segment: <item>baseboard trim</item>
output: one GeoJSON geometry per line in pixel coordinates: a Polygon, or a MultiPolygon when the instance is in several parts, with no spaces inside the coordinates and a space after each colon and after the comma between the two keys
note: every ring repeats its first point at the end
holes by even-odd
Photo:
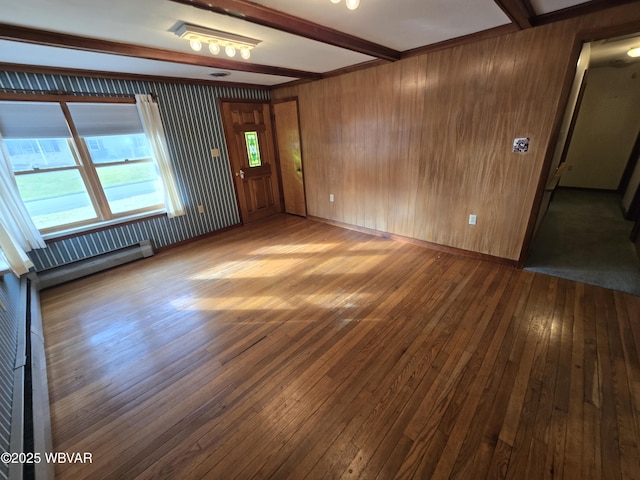
{"type": "Polygon", "coordinates": [[[403,242],[412,244],[433,250],[477,259],[508,266],[515,267],[519,266],[517,260],[513,260],[505,258],[448,246],[413,238],[349,224],[337,221],[309,215],[307,218],[313,221],[319,222],[379,237],[403,242]]]}
{"type": "Polygon", "coordinates": [[[592,188],[588,187],[566,186],[560,186],[560,185],[556,188],[560,190],[571,191],[589,192],[594,193],[604,193],[615,194],[619,193],[618,190],[614,189],[592,188]]]}

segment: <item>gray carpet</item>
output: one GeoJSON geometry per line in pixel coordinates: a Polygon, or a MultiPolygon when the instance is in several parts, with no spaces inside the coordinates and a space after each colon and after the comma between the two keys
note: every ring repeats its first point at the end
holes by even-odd
{"type": "Polygon", "coordinates": [[[620,203],[620,195],[613,193],[558,189],[537,234],[525,268],[528,270],[630,293],[640,296],[640,263],[634,246],[628,239],[634,223],[623,219],[620,203]]]}

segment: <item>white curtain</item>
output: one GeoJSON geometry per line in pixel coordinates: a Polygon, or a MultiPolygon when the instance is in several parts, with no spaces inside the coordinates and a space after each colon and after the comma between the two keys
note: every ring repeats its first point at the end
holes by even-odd
{"type": "Polygon", "coordinates": [[[45,248],[46,244],[32,220],[20,196],[5,148],[3,140],[0,135],[0,246],[13,272],[19,275],[26,273],[33,264],[25,253],[35,248],[45,248]]]}
{"type": "Polygon", "coordinates": [[[169,218],[184,215],[185,211],[177,186],[161,120],[158,106],[150,95],[135,95],[136,103],[142,124],[152,149],[164,186],[165,204],[169,218]]]}

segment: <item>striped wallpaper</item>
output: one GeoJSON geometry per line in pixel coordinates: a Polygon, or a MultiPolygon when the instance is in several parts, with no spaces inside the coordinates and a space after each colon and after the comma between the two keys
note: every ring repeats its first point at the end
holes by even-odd
{"type": "Polygon", "coordinates": [[[103,79],[0,71],[0,88],[47,90],[59,90],[71,93],[85,92],[99,94],[122,94],[153,93],[157,98],[175,169],[177,181],[187,212],[185,216],[169,219],[165,217],[151,219],[124,226],[116,226],[107,230],[49,244],[48,248],[30,252],[33,263],[39,271],[136,243],[150,238],[155,249],[240,223],[223,130],[218,98],[231,98],[250,100],[269,100],[269,90],[258,89],[110,79],[103,79]],[[211,148],[219,148],[221,156],[212,159],[211,148]],[[198,214],[197,207],[200,203],[205,207],[205,215],[198,214]]]}
{"type": "MultiPolygon", "coordinates": [[[[18,303],[20,299],[19,288],[20,282],[12,273],[0,277],[0,403],[0,452],[9,451],[12,419],[12,409],[14,385],[14,366],[16,362],[18,335],[18,323],[20,319],[20,309],[18,303]]],[[[0,479],[8,478],[8,466],[0,461],[0,479]]]]}

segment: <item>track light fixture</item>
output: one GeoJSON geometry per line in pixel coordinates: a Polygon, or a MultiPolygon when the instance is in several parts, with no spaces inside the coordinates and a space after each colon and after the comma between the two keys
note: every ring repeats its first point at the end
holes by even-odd
{"type": "Polygon", "coordinates": [[[251,55],[251,50],[262,41],[252,38],[190,24],[182,23],[174,33],[181,38],[188,40],[191,48],[195,51],[201,51],[204,44],[208,45],[208,49],[211,54],[218,55],[223,49],[228,57],[234,57],[239,50],[241,58],[248,60],[251,55]]]}

